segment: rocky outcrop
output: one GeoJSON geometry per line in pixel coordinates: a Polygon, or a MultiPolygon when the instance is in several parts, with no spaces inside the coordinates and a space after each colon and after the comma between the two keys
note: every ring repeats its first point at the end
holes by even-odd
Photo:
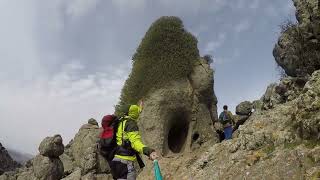
{"type": "Polygon", "coordinates": [[[302,139],[316,139],[318,142],[320,139],[320,111],[319,113],[320,107],[320,70],[314,72],[310,80],[311,81],[308,81],[303,90],[304,93],[297,98],[297,106],[296,106],[294,111],[291,115],[293,119],[295,121],[294,125],[299,135],[302,139]]]}
{"type": "Polygon", "coordinates": [[[190,77],[186,77],[183,79],[169,83],[163,88],[157,90],[146,97],[144,103],[144,108],[140,116],[139,125],[142,135],[146,144],[158,150],[164,155],[182,153],[190,150],[193,148],[198,146],[207,141],[217,142],[217,138],[212,128],[212,124],[217,118],[216,105],[217,101],[213,91],[213,72],[206,60],[201,59],[195,66],[193,72],[190,77]]]}
{"type": "Polygon", "coordinates": [[[97,147],[97,143],[99,139],[100,129],[97,121],[93,119],[89,119],[87,123],[81,126],[78,132],[70,143],[64,147],[61,136],[59,134],[52,137],[47,137],[39,144],[39,154],[29,162],[22,168],[14,172],[6,173],[2,176],[0,176],[0,180],[58,180],[62,179],[69,180],[105,180],[112,179],[108,165],[105,159],[100,155],[97,147]]]}
{"type": "Polygon", "coordinates": [[[103,175],[109,178],[110,176],[110,169],[106,161],[100,154],[98,150],[97,145],[99,139],[99,135],[101,131],[97,121],[93,119],[89,119],[87,124],[82,125],[78,132],[75,136],[73,140],[65,147],[65,152],[60,157],[62,161],[65,168],[64,171],[65,179],[75,180],[79,178],[86,179],[101,177],[103,175]]]}
{"type": "Polygon", "coordinates": [[[54,157],[50,157],[39,155],[37,155],[33,160],[33,172],[34,176],[40,180],[57,180],[62,178],[63,176],[64,168],[61,160],[57,157],[53,158],[54,157]]]}
{"type": "Polygon", "coordinates": [[[239,115],[247,115],[247,116],[251,114],[252,113],[253,105],[250,101],[246,101],[242,102],[238,105],[236,107],[236,114],[239,115]]]}
{"type": "MultiPolygon", "coordinates": [[[[298,91],[293,95],[291,100],[287,100],[274,105],[272,109],[255,111],[251,115],[246,121],[236,132],[236,136],[231,140],[224,141],[221,143],[214,144],[207,142],[197,149],[191,152],[182,154],[184,156],[168,157],[164,157],[158,161],[162,169],[163,176],[168,179],[197,179],[201,180],[210,179],[264,179],[268,176],[268,179],[316,179],[320,178],[320,158],[319,123],[320,115],[319,111],[320,107],[320,71],[315,71],[309,81],[298,91]]],[[[146,180],[152,179],[152,166],[150,163],[138,178],[146,180]]],[[[297,85],[294,83],[288,83],[293,86],[297,85]]],[[[296,87],[288,87],[288,89],[293,89],[296,87]]],[[[295,82],[291,79],[290,82],[295,82]]]]}
{"type": "Polygon", "coordinates": [[[64,151],[64,146],[62,142],[62,139],[60,135],[56,135],[52,137],[46,137],[40,144],[39,149],[40,153],[25,166],[13,172],[6,173],[2,176],[0,176],[0,180],[58,180],[62,178],[64,174],[64,168],[62,162],[59,157],[64,151]]]}
{"type": "Polygon", "coordinates": [[[20,165],[20,164],[13,160],[6,149],[3,147],[1,143],[0,144],[0,175],[7,171],[11,171],[21,166],[20,165]]]}
{"type": "Polygon", "coordinates": [[[308,78],[306,77],[288,77],[281,79],[280,83],[273,83],[269,85],[265,93],[261,99],[259,103],[263,103],[256,107],[260,108],[264,110],[272,109],[276,104],[282,104],[295,99],[299,96],[305,84],[308,80],[308,78]]]}
{"type": "Polygon", "coordinates": [[[252,113],[253,108],[254,106],[252,105],[254,104],[249,101],[245,101],[236,106],[236,115],[233,116],[234,123],[233,130],[236,131],[239,127],[240,125],[244,124],[247,119],[249,118],[252,113]]]}
{"type": "Polygon", "coordinates": [[[41,155],[49,157],[59,157],[62,153],[63,155],[64,150],[64,146],[62,142],[62,137],[60,135],[56,135],[53,137],[46,137],[41,143],[39,147],[39,151],[41,155]]]}
{"type": "Polygon", "coordinates": [[[319,5],[318,0],[293,0],[294,4],[297,9],[296,13],[296,17],[298,21],[298,24],[289,23],[283,25],[283,31],[274,49],[273,54],[278,65],[282,67],[285,71],[287,75],[292,76],[304,76],[311,73],[320,68],[320,20],[319,5]]]}

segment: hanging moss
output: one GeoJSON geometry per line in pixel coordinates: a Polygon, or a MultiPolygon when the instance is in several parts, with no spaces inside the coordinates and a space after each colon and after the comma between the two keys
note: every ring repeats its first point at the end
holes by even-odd
{"type": "Polygon", "coordinates": [[[116,107],[116,113],[119,114],[123,111],[123,107],[128,104],[133,104],[137,102],[146,95],[155,89],[163,87],[168,81],[181,79],[188,76],[192,71],[193,65],[199,58],[199,52],[197,46],[197,39],[191,34],[185,30],[182,21],[176,17],[162,17],[154,22],[146,33],[135,53],[132,60],[133,65],[131,73],[125,83],[120,97],[120,101],[116,107]]]}

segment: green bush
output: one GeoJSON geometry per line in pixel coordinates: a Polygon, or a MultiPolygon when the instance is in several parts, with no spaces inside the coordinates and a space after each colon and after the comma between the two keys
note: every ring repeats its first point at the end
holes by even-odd
{"type": "Polygon", "coordinates": [[[164,86],[168,81],[181,79],[181,78],[186,77],[191,73],[194,63],[200,58],[197,46],[197,40],[195,37],[185,30],[182,21],[176,17],[162,17],[154,22],[146,33],[135,53],[132,60],[133,65],[131,73],[125,83],[120,97],[120,101],[116,107],[116,114],[119,114],[122,110],[124,105],[129,104],[135,104],[141,99],[153,90],[164,86]]]}

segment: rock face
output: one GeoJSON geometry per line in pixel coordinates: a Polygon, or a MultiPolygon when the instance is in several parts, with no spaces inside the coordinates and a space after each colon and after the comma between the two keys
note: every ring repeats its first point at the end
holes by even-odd
{"type": "Polygon", "coordinates": [[[33,161],[33,170],[34,176],[40,180],[57,180],[62,178],[63,176],[64,168],[62,162],[59,158],[50,158],[45,156],[39,155],[35,157],[33,161]]]}
{"type": "Polygon", "coordinates": [[[291,101],[298,97],[301,92],[302,91],[305,84],[308,80],[308,78],[303,77],[286,77],[281,80],[279,84],[275,83],[269,85],[264,95],[261,99],[259,103],[263,104],[259,104],[258,108],[265,109],[263,110],[271,109],[277,104],[281,104],[286,102],[291,101]]]}
{"type": "Polygon", "coordinates": [[[216,142],[218,139],[212,128],[212,122],[217,119],[216,104],[217,102],[213,90],[213,71],[205,60],[201,59],[194,68],[194,71],[191,76],[179,81],[175,81],[149,95],[144,101],[145,105],[139,119],[139,125],[142,135],[146,144],[160,151],[164,155],[180,153],[190,150],[194,147],[198,146],[207,141],[211,141],[216,142]]]}
{"type": "Polygon", "coordinates": [[[236,114],[239,115],[250,115],[252,111],[253,107],[253,104],[252,103],[248,101],[245,101],[236,106],[236,114]]]}
{"type": "MultiPolygon", "coordinates": [[[[189,153],[184,153],[183,156],[165,157],[159,160],[163,175],[166,179],[197,179],[201,180],[212,179],[264,179],[268,176],[268,179],[320,179],[320,121],[320,71],[315,71],[309,81],[300,90],[295,93],[291,100],[281,101],[275,104],[272,109],[255,111],[252,114],[236,132],[236,136],[232,140],[224,141],[221,143],[213,144],[209,142],[205,142],[202,146],[189,153]]],[[[146,169],[139,175],[139,179],[144,180],[153,179],[152,169],[152,165],[148,164],[146,169]]],[[[296,83],[289,83],[292,87],[287,86],[287,89],[295,89],[296,83]]],[[[281,94],[286,94],[278,90],[277,92],[281,94]]],[[[291,79],[290,82],[296,82],[291,79]]]]}
{"type": "Polygon", "coordinates": [[[13,160],[6,149],[3,147],[1,143],[0,144],[0,175],[7,171],[11,171],[21,166],[20,165],[20,164],[13,160]]]}
{"type": "Polygon", "coordinates": [[[75,136],[73,140],[65,147],[65,152],[60,157],[62,161],[65,168],[65,175],[69,175],[64,179],[75,179],[80,176],[83,180],[84,178],[90,179],[91,175],[94,179],[102,174],[107,174],[111,171],[105,159],[100,155],[97,147],[97,143],[99,139],[99,135],[101,131],[97,121],[93,119],[89,119],[87,124],[82,125],[78,132],[75,136]]]}
{"type": "Polygon", "coordinates": [[[294,4],[297,9],[296,13],[296,17],[298,21],[298,24],[289,24],[285,25],[283,32],[276,45],[274,49],[273,54],[278,65],[282,67],[285,71],[287,75],[292,76],[304,76],[309,73],[309,75],[320,67],[320,54],[319,50],[320,46],[320,20],[319,5],[318,0],[293,0],[294,4]]]}
{"type": "Polygon", "coordinates": [[[6,173],[2,176],[0,176],[0,180],[58,180],[62,178],[64,174],[64,169],[63,164],[59,157],[64,151],[64,146],[62,142],[62,139],[60,135],[56,135],[52,137],[46,137],[40,144],[39,149],[40,153],[25,166],[13,172],[6,173]]]}
{"type": "Polygon", "coordinates": [[[62,142],[62,137],[59,135],[57,135],[53,137],[46,137],[41,143],[39,147],[39,151],[41,155],[49,157],[59,157],[62,153],[63,155],[64,150],[64,146],[62,142]]]}

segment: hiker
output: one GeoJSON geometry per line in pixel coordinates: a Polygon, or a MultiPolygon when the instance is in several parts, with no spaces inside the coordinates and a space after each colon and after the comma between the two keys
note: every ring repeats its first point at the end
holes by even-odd
{"type": "Polygon", "coordinates": [[[225,105],[223,107],[223,112],[221,112],[219,116],[219,120],[223,126],[224,130],[223,129],[224,134],[224,138],[227,139],[225,140],[232,139],[232,134],[233,130],[232,126],[234,123],[233,116],[231,112],[229,110],[228,112],[228,107],[229,106],[225,105]]]}
{"type": "Polygon", "coordinates": [[[112,175],[114,179],[119,179],[136,180],[136,170],[134,166],[136,160],[141,168],[143,168],[144,164],[140,156],[142,153],[149,157],[150,160],[154,160],[158,158],[158,156],[156,152],[142,143],[137,122],[142,107],[140,107],[137,105],[131,105],[126,115],[118,121],[117,127],[115,130],[115,137],[116,135],[115,141],[117,145],[114,153],[110,156],[114,159],[109,159],[108,161],[111,171],[112,175]]]}

